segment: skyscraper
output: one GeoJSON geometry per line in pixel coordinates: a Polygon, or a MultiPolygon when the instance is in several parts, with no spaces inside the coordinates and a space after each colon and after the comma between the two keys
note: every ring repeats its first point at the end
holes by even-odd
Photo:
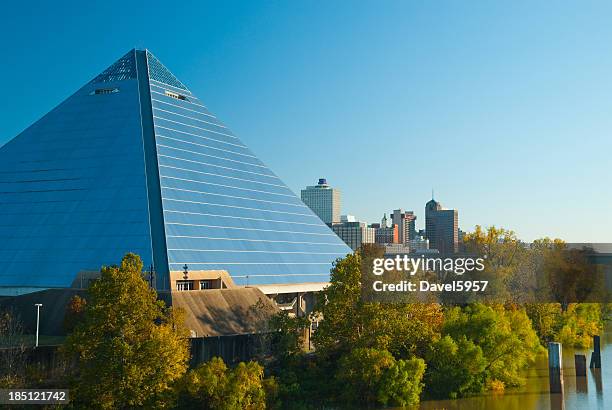
{"type": "Polygon", "coordinates": [[[301,190],[301,199],[324,223],[329,224],[337,223],[341,222],[341,194],[339,190],[328,185],[326,179],[322,178],[318,180],[317,185],[311,186],[307,186],[306,189],[301,190]]]}
{"type": "Polygon", "coordinates": [[[331,262],[351,251],[291,190],[206,108],[201,101],[147,50],[132,50],[0,149],[0,294],[8,289],[14,294],[55,287],[69,287],[80,271],[98,271],[101,266],[118,262],[126,252],[138,252],[146,266],[153,265],[157,273],[157,288],[169,289],[171,272],[194,271],[227,270],[237,285],[291,284],[328,281],[331,262]]]}
{"type": "Polygon", "coordinates": [[[413,211],[406,211],[405,213],[403,209],[395,209],[391,215],[392,223],[398,226],[399,239],[399,243],[403,244],[407,244],[409,240],[415,237],[416,233],[416,216],[413,211]]]}
{"type": "Polygon", "coordinates": [[[432,198],[425,206],[426,227],[426,237],[429,241],[429,248],[436,249],[442,253],[452,253],[458,251],[458,211],[450,209],[443,209],[440,203],[436,201],[432,198]]]}

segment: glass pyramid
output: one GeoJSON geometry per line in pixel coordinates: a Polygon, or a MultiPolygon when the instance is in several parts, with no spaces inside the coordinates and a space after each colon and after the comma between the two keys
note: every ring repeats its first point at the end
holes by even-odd
{"type": "Polygon", "coordinates": [[[81,271],[98,271],[101,266],[117,263],[125,252],[139,253],[146,266],[154,265],[158,276],[158,289],[168,289],[169,271],[182,271],[185,264],[191,270],[227,270],[237,285],[291,284],[328,281],[332,261],[350,252],[349,248],[264,164],[206,108],[198,98],[148,51],[132,50],[0,149],[0,294],[13,294],[54,287],[71,287],[81,271]]]}

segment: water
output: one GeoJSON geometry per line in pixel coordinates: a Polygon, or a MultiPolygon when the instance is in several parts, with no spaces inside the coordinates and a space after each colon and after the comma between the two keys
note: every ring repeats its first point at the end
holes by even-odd
{"type": "Polygon", "coordinates": [[[420,406],[420,410],[530,410],[535,409],[539,410],[558,409],[572,410],[577,409],[612,409],[612,332],[610,328],[602,335],[601,344],[602,370],[587,369],[587,377],[575,378],[574,354],[587,354],[587,367],[590,362],[591,351],[586,350],[563,348],[564,393],[563,397],[558,394],[552,396],[549,392],[548,366],[546,355],[540,356],[534,366],[526,371],[527,382],[525,386],[517,389],[509,389],[502,393],[490,393],[473,397],[454,400],[423,401],[420,406]]]}

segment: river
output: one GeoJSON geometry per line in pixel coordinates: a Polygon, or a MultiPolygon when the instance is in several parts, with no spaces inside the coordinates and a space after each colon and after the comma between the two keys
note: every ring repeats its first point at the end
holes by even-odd
{"type": "Polygon", "coordinates": [[[549,381],[546,355],[541,355],[533,366],[526,371],[527,382],[523,387],[515,389],[509,389],[502,393],[489,393],[472,397],[453,400],[445,400],[423,401],[420,406],[420,410],[532,410],[563,409],[568,410],[581,409],[612,409],[612,333],[610,328],[602,335],[601,346],[602,370],[587,369],[587,377],[575,378],[574,354],[578,353],[587,354],[587,367],[590,361],[591,351],[568,348],[563,348],[564,395],[556,394],[552,396],[549,392],[549,381]]]}

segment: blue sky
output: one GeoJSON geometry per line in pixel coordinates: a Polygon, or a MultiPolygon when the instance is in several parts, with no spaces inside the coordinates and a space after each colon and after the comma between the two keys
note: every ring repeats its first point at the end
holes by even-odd
{"type": "Polygon", "coordinates": [[[124,2],[108,0],[95,7],[82,2],[13,3],[5,5],[0,37],[2,89],[0,143],[6,142],[133,47],[149,48],[296,192],[323,176],[343,191],[343,211],[373,223],[396,207],[415,210],[420,228],[424,225],[424,205],[435,188],[436,198],[446,207],[459,209],[461,228],[471,230],[475,224],[505,226],[527,240],[549,235],[575,242],[612,242],[612,31],[610,2],[512,2],[408,1],[178,2],[124,2]]]}

